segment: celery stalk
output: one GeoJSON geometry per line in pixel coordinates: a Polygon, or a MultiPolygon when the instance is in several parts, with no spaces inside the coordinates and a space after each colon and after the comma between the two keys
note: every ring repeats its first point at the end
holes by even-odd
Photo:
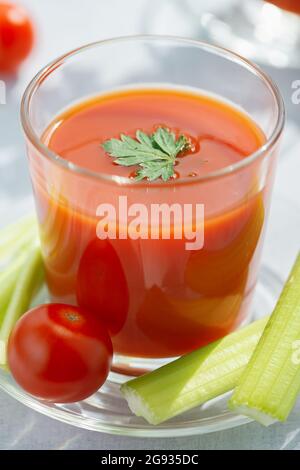
{"type": "Polygon", "coordinates": [[[194,351],[152,372],[123,384],[121,390],[134,414],[144,417],[150,424],[158,424],[233,389],[240,378],[244,369],[252,354],[266,324],[268,319],[264,318],[253,323],[246,327],[200,349],[194,351]]]}
{"type": "Polygon", "coordinates": [[[36,218],[33,216],[29,216],[4,228],[0,230],[0,257],[1,263],[3,258],[8,258],[11,253],[17,252],[32,241],[37,238],[37,227],[36,218]]]}
{"type": "Polygon", "coordinates": [[[4,316],[0,330],[0,365],[5,367],[7,360],[7,345],[10,333],[16,322],[19,318],[30,306],[33,297],[40,286],[43,278],[43,266],[40,249],[38,246],[32,246],[28,251],[28,253],[24,262],[24,266],[21,270],[16,280],[16,286],[4,316]]]}
{"type": "Polygon", "coordinates": [[[229,407],[235,411],[253,418],[266,426],[276,421],[285,421],[293,407],[300,391],[300,253],[284,288],[272,315],[248,365],[245,370],[237,387],[229,402],[229,407]]]}
{"type": "Polygon", "coordinates": [[[4,246],[0,246],[0,273],[6,265],[14,256],[22,251],[26,250],[27,247],[35,241],[37,240],[37,233],[36,229],[32,228],[28,228],[23,234],[19,234],[6,242],[4,246]]]}
{"type": "Polygon", "coordinates": [[[9,264],[5,271],[0,272],[0,328],[2,323],[6,310],[12,296],[16,283],[18,277],[20,272],[24,266],[24,261],[26,257],[25,253],[20,254],[13,262],[9,264]]]}
{"type": "Polygon", "coordinates": [[[27,250],[31,246],[35,243],[38,237],[36,218],[32,214],[0,230],[0,328],[4,317],[7,306],[13,293],[18,275],[23,265],[27,250]]]}
{"type": "Polygon", "coordinates": [[[19,219],[15,222],[9,224],[5,226],[0,229],[0,241],[1,241],[6,238],[10,238],[11,236],[21,232],[25,230],[29,227],[33,225],[36,225],[36,216],[33,214],[29,214],[19,219]]]}

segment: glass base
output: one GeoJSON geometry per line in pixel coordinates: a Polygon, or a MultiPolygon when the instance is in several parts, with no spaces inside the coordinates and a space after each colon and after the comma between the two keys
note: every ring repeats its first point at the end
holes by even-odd
{"type": "Polygon", "coordinates": [[[238,1],[237,4],[219,13],[207,13],[203,15],[201,20],[202,28],[200,35],[203,39],[232,50],[248,58],[264,64],[280,67],[300,67],[300,15],[295,14],[284,11],[277,7],[261,0],[250,0],[248,1],[238,1]]]}

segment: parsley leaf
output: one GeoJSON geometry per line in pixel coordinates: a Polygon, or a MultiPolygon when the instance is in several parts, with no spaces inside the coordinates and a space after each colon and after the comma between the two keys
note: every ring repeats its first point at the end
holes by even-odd
{"type": "Polygon", "coordinates": [[[141,167],[137,170],[135,178],[138,181],[145,178],[151,181],[161,178],[165,181],[174,176],[174,166],[179,153],[190,148],[190,144],[187,138],[182,134],[177,140],[175,134],[166,128],[159,127],[153,134],[148,135],[140,130],[136,131],[136,140],[124,134],[120,134],[120,139],[111,139],[106,141],[101,145],[104,149],[111,157],[115,158],[115,163],[124,166],[132,166],[137,165],[141,167]]]}

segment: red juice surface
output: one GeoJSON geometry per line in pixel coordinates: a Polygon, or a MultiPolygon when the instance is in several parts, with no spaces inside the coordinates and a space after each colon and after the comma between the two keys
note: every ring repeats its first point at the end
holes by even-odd
{"type": "Polygon", "coordinates": [[[137,89],[117,92],[93,98],[69,109],[50,124],[42,139],[52,151],[76,165],[103,175],[131,176],[135,169],[115,165],[112,158],[101,149],[101,142],[124,133],[133,136],[138,128],[150,134],[159,126],[167,127],[177,134],[183,133],[191,139],[192,149],[179,157],[176,167],[176,178],[165,183],[161,181],[136,183],[120,186],[115,183],[94,182],[71,183],[68,175],[61,177],[62,194],[51,192],[50,171],[39,180],[37,169],[32,174],[41,230],[42,245],[50,293],[56,301],[78,304],[101,316],[110,329],[115,353],[140,357],[170,357],[183,354],[225,335],[239,324],[245,317],[256,279],[259,250],[264,221],[266,201],[264,191],[259,189],[254,171],[240,172],[226,178],[203,182],[198,181],[197,177],[235,164],[257,150],[265,141],[262,131],[245,113],[217,98],[198,95],[188,91],[168,89],[137,89]],[[155,202],[203,203],[205,207],[204,246],[201,250],[187,251],[185,246],[186,240],[123,239],[101,240],[96,237],[97,219],[95,209],[101,202],[116,201],[119,194],[127,194],[130,201],[148,204],[155,202]],[[42,178],[47,179],[47,190],[42,178]]]}

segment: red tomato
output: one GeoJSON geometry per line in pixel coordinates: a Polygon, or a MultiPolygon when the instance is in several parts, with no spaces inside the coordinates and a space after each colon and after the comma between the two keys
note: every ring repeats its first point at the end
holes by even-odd
{"type": "Polygon", "coordinates": [[[10,336],[8,348],[8,363],[13,376],[20,386],[29,393],[39,398],[50,402],[63,403],[80,401],[88,397],[98,390],[105,381],[109,373],[112,357],[112,344],[106,329],[96,316],[77,307],[61,304],[50,304],[36,307],[20,318],[10,336]]]}
{"type": "Polygon", "coordinates": [[[108,240],[96,239],[90,242],[82,256],[77,276],[77,301],[80,306],[98,315],[107,326],[111,336],[115,336],[122,328],[126,320],[129,306],[129,295],[127,282],[121,262],[116,252],[108,240]]]}
{"type": "Polygon", "coordinates": [[[34,33],[32,24],[26,12],[22,7],[5,2],[0,2],[0,71],[10,73],[15,72],[19,64],[27,57],[33,46],[34,33]]]}

